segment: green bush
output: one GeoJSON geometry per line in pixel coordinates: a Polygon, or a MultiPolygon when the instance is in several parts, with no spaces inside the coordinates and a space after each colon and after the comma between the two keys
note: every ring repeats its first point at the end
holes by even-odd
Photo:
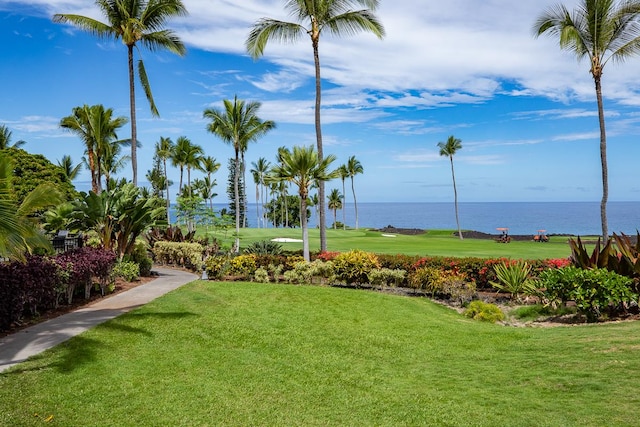
{"type": "Polygon", "coordinates": [[[526,305],[516,308],[510,312],[510,315],[520,320],[527,321],[537,320],[544,317],[559,316],[570,314],[574,314],[576,311],[574,307],[559,307],[555,308],[549,305],[541,304],[535,304],[531,305],[526,305]]]}
{"type": "Polygon", "coordinates": [[[463,313],[465,316],[476,320],[493,323],[504,320],[505,316],[501,309],[496,305],[479,300],[471,301],[463,313]]]}
{"type": "Polygon", "coordinates": [[[509,262],[503,262],[494,266],[494,270],[496,275],[497,281],[490,281],[491,285],[498,290],[506,292],[511,294],[513,299],[517,302],[521,302],[521,295],[532,296],[539,294],[535,282],[530,276],[532,268],[526,261],[520,260],[509,262]]]}
{"type": "Polygon", "coordinates": [[[245,248],[243,251],[244,254],[267,255],[278,255],[282,253],[282,245],[278,244],[278,243],[266,240],[254,242],[245,248]]]}
{"type": "Polygon", "coordinates": [[[424,290],[431,293],[434,297],[436,292],[440,288],[440,284],[444,279],[444,273],[442,269],[430,266],[420,267],[410,273],[408,279],[408,283],[411,288],[418,290],[424,290]]]}
{"type": "Polygon", "coordinates": [[[139,265],[132,261],[123,261],[116,262],[112,270],[112,277],[119,277],[128,282],[130,282],[138,280],[140,276],[140,272],[139,265]]]}
{"type": "Polygon", "coordinates": [[[235,276],[240,276],[244,278],[250,278],[254,275],[256,270],[258,267],[256,261],[256,256],[252,254],[248,254],[246,255],[239,255],[234,257],[230,259],[229,264],[229,269],[228,273],[235,276]]]}
{"type": "Polygon", "coordinates": [[[311,284],[312,280],[311,269],[311,263],[304,261],[299,261],[294,264],[293,269],[284,272],[284,279],[286,283],[295,284],[311,284]]]}
{"type": "Polygon", "coordinates": [[[569,301],[574,301],[579,312],[585,315],[588,322],[596,322],[606,309],[613,314],[624,309],[627,304],[638,300],[638,295],[631,291],[632,279],[620,275],[602,268],[584,270],[573,266],[556,269],[550,269],[542,272],[539,277],[541,286],[545,288],[544,295],[551,304],[560,303],[564,305],[569,301]]]}
{"type": "Polygon", "coordinates": [[[260,283],[269,283],[270,281],[269,275],[268,271],[264,268],[262,267],[258,267],[260,268],[257,268],[254,274],[254,281],[260,283]]]}
{"type": "Polygon", "coordinates": [[[376,268],[380,268],[379,262],[376,255],[374,254],[359,250],[353,250],[348,252],[342,253],[335,257],[333,261],[337,280],[341,281],[347,284],[355,284],[356,286],[360,284],[368,283],[368,275],[371,270],[376,268]]]}
{"type": "Polygon", "coordinates": [[[325,262],[319,259],[316,259],[308,265],[309,270],[309,274],[311,277],[311,284],[314,278],[318,278],[320,284],[324,284],[329,283],[335,281],[335,264],[331,261],[327,261],[325,262]]]}
{"type": "Polygon", "coordinates": [[[200,271],[202,267],[203,263],[202,259],[204,250],[202,245],[198,243],[175,242],[161,241],[157,241],[153,247],[152,252],[156,261],[163,264],[171,264],[187,268],[196,271],[200,271]]]}
{"type": "Polygon", "coordinates": [[[368,275],[369,283],[374,286],[399,286],[405,281],[407,274],[405,270],[401,269],[378,268],[370,271],[368,275]]]}
{"type": "Polygon", "coordinates": [[[131,254],[123,256],[123,260],[135,262],[139,267],[140,272],[140,276],[147,277],[151,275],[151,270],[153,263],[152,259],[148,256],[147,247],[145,243],[141,241],[137,241],[131,253],[131,254]]]}
{"type": "Polygon", "coordinates": [[[216,280],[222,279],[224,275],[226,275],[229,269],[229,257],[225,255],[212,255],[207,258],[205,262],[205,268],[209,279],[216,280]]]}

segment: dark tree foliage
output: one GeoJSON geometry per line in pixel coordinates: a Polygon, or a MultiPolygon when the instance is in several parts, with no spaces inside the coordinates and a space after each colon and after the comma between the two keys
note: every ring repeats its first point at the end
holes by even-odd
{"type": "MultiPolygon", "coordinates": [[[[227,194],[230,201],[229,206],[229,214],[233,217],[235,217],[235,195],[234,186],[235,164],[234,159],[229,159],[228,170],[229,168],[229,174],[227,190],[227,194]]],[[[245,204],[246,197],[244,190],[244,182],[245,178],[241,172],[238,180],[239,196],[240,218],[240,227],[244,227],[246,223],[246,213],[245,209],[246,203],[245,204]]]]}
{"type": "MultiPolygon", "coordinates": [[[[282,195],[266,204],[267,220],[277,227],[283,227],[287,224],[290,228],[301,227],[300,214],[300,197],[296,195],[288,195],[285,203],[285,199],[282,195]]],[[[311,218],[311,210],[307,208],[307,218],[311,218]]]]}
{"type": "Polygon", "coordinates": [[[73,185],[64,172],[62,168],[52,163],[42,155],[29,153],[22,149],[11,147],[6,149],[2,150],[12,161],[14,165],[12,186],[16,202],[20,204],[26,196],[40,184],[46,182],[56,185],[66,200],[72,200],[77,194],[73,185]]]}

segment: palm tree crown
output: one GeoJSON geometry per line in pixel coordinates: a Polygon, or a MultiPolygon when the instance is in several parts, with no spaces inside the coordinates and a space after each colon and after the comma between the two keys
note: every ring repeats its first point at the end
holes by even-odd
{"type": "Polygon", "coordinates": [[[538,17],[533,28],[536,37],[543,34],[559,38],[560,47],[574,53],[578,59],[588,57],[590,64],[590,72],[594,80],[597,100],[600,132],[600,154],[603,191],[601,205],[601,214],[602,236],[605,242],[609,239],[606,208],[608,197],[608,172],[606,148],[606,135],[604,111],[601,86],[601,80],[604,66],[611,60],[620,62],[627,58],[640,52],[640,1],[630,0],[619,2],[615,0],[581,0],[572,13],[562,3],[550,8],[538,17]]]}
{"type": "MultiPolygon", "coordinates": [[[[306,34],[310,36],[313,52],[315,71],[316,90],[315,103],[315,124],[317,153],[320,161],[324,158],[320,115],[321,105],[321,84],[319,50],[319,43],[320,37],[325,28],[334,36],[352,35],[363,31],[372,33],[379,38],[384,37],[385,32],[381,23],[373,13],[379,4],[379,0],[286,0],[285,8],[297,22],[288,22],[266,18],[259,19],[253,27],[245,43],[247,50],[253,58],[261,57],[268,41],[273,40],[288,43],[297,41],[306,34]],[[357,10],[358,6],[365,8],[357,10]]],[[[326,250],[326,233],[325,196],[324,182],[319,182],[320,244],[322,252],[326,250]]]]}
{"type": "MultiPolygon", "coordinates": [[[[56,14],[52,17],[54,22],[63,23],[70,23],[100,38],[121,40],[127,47],[128,52],[131,134],[131,157],[133,172],[132,184],[137,185],[137,161],[136,150],[137,134],[135,106],[135,94],[133,56],[134,47],[139,43],[152,51],[164,49],[181,56],[185,54],[186,48],[173,31],[164,28],[166,21],[172,17],[186,16],[187,12],[181,0],[95,0],[96,4],[108,22],[104,23],[95,19],[75,14],[56,14]]],[[[153,115],[158,116],[159,114],[154,101],[143,62],[138,60],[138,75],[153,115]]]]}
{"type": "Polygon", "coordinates": [[[350,177],[351,181],[352,192],[354,200],[355,216],[355,229],[359,229],[358,212],[357,203],[355,190],[354,183],[354,179],[355,175],[364,173],[363,167],[359,160],[357,160],[355,156],[350,156],[345,167],[349,177],[350,177]]]}
{"type": "MultiPolygon", "coordinates": [[[[232,145],[235,155],[234,159],[235,163],[234,186],[236,222],[236,235],[239,235],[240,221],[239,178],[242,167],[240,163],[240,153],[244,151],[250,142],[257,140],[276,127],[275,122],[268,120],[262,121],[257,114],[261,104],[257,102],[247,102],[240,100],[235,96],[233,101],[224,99],[224,109],[209,108],[204,111],[203,116],[210,120],[207,130],[221,139],[224,143],[232,145]]],[[[239,251],[239,240],[237,236],[235,249],[239,251]]]]}
{"type": "Polygon", "coordinates": [[[127,118],[122,116],[113,118],[113,109],[109,108],[105,109],[101,104],[91,106],[85,105],[81,107],[76,107],[72,109],[72,115],[62,118],[60,122],[60,126],[77,135],[82,140],[85,145],[85,152],[88,157],[88,164],[91,175],[92,189],[95,193],[99,193],[102,189],[101,182],[103,159],[104,153],[109,150],[110,144],[118,140],[116,131],[127,123],[127,118]]]}
{"type": "Polygon", "coordinates": [[[12,147],[18,148],[25,144],[26,142],[22,140],[16,141],[15,143],[11,143],[12,137],[12,131],[10,131],[8,127],[4,125],[0,125],[0,150],[12,147]]]}

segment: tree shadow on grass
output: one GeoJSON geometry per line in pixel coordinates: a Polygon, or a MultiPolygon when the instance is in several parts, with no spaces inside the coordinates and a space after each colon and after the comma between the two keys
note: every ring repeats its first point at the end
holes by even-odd
{"type": "MultiPolygon", "coordinates": [[[[23,372],[36,371],[47,369],[55,369],[62,373],[68,373],[96,361],[100,350],[108,346],[99,340],[87,337],[83,334],[68,338],[51,349],[28,358],[24,364],[5,372],[1,372],[0,376],[18,374],[23,372]]],[[[144,328],[136,327],[126,323],[127,319],[136,318],[150,318],[167,320],[198,316],[196,313],[186,312],[137,313],[133,312],[100,324],[96,327],[109,331],[127,334],[138,334],[151,338],[153,334],[144,328]]]]}

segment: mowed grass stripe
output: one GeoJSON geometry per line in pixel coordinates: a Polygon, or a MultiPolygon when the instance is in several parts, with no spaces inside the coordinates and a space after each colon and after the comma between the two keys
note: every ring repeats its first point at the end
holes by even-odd
{"type": "Polygon", "coordinates": [[[425,299],[337,288],[245,283],[221,283],[197,281],[126,315],[98,327],[0,376],[0,425],[41,425],[42,418],[53,414],[56,425],[186,425],[536,425],[634,425],[638,403],[637,374],[640,370],[640,328],[637,323],[551,328],[516,328],[478,323],[425,299]]]}

